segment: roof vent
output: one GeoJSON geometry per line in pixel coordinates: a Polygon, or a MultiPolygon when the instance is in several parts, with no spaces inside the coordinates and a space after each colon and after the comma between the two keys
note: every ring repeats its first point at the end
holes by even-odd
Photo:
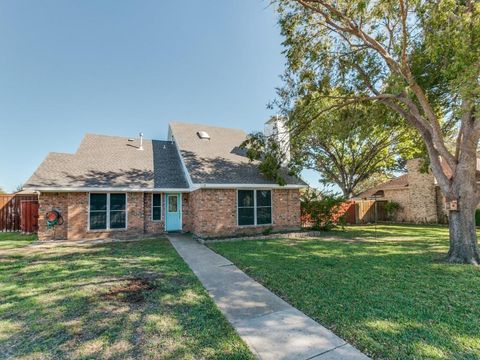
{"type": "Polygon", "coordinates": [[[210,140],[210,135],[205,131],[198,131],[197,134],[200,139],[205,140],[210,140]]]}
{"type": "Polygon", "coordinates": [[[139,134],[139,139],[140,137],[139,142],[140,142],[139,145],[138,150],[143,151],[143,134],[141,131],[139,134]]]}

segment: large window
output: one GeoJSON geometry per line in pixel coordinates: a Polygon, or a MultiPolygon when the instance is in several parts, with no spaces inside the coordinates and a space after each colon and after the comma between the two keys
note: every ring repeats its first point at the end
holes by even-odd
{"type": "Polygon", "coordinates": [[[90,196],[89,221],[89,230],[122,229],[126,228],[126,193],[91,193],[90,196]]]}
{"type": "Polygon", "coordinates": [[[271,190],[238,190],[238,201],[237,205],[238,207],[237,211],[238,215],[238,225],[264,225],[272,223],[271,190]]]}
{"type": "Polygon", "coordinates": [[[161,202],[161,194],[152,194],[152,219],[153,221],[157,221],[161,220],[162,203],[161,202]]]}

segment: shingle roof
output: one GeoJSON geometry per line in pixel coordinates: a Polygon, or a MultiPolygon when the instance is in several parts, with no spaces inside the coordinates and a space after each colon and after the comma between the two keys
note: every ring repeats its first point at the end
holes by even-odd
{"type": "MultiPolygon", "coordinates": [[[[245,140],[247,135],[243,130],[196,124],[178,123],[170,123],[170,129],[179,148],[186,167],[194,184],[275,184],[262,175],[258,168],[258,162],[251,163],[247,157],[245,150],[239,148],[240,144],[245,140]],[[196,133],[200,131],[206,131],[210,137],[210,140],[202,139],[196,133]]],[[[301,179],[288,175],[286,170],[283,170],[283,176],[288,185],[306,185],[301,179]]]]}
{"type": "Polygon", "coordinates": [[[80,146],[75,154],[50,153],[23,187],[28,188],[101,188],[108,187],[112,188],[151,189],[167,188],[172,189],[181,189],[188,188],[178,153],[174,144],[170,141],[148,140],[143,141],[143,151],[138,149],[138,140],[130,141],[126,138],[121,137],[87,134],[82,141],[80,146]]]}
{"type": "Polygon", "coordinates": [[[382,190],[397,189],[407,188],[409,184],[408,179],[408,174],[405,174],[398,177],[392,179],[386,182],[371,188],[359,194],[356,198],[366,198],[371,197],[376,193],[382,190]]]}

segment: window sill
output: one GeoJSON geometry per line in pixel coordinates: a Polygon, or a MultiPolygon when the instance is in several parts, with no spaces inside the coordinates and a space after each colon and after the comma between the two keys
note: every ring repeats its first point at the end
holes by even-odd
{"type": "Polygon", "coordinates": [[[88,228],[87,233],[96,233],[107,232],[111,232],[124,231],[129,229],[127,228],[117,228],[113,229],[92,229],[94,230],[89,229],[88,228]]]}
{"type": "Polygon", "coordinates": [[[272,226],[275,224],[271,223],[269,224],[265,224],[249,225],[238,225],[237,223],[237,227],[242,228],[250,228],[261,227],[272,226]]]}

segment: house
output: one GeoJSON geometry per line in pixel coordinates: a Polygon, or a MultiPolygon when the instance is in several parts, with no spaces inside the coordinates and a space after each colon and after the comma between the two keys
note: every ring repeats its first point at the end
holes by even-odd
{"type": "Polygon", "coordinates": [[[40,240],[61,239],[75,240],[86,239],[135,237],[172,231],[190,232],[201,238],[209,238],[260,233],[266,230],[279,231],[294,230],[300,228],[300,205],[299,190],[307,185],[300,179],[289,175],[283,169],[286,185],[281,186],[265,178],[260,172],[255,162],[249,162],[244,149],[239,147],[247,135],[243,130],[184,123],[170,123],[167,140],[130,139],[121,137],[86,134],[75,154],[59,153],[50,153],[23,187],[39,192],[39,226],[38,235],[40,240]],[[56,224],[47,224],[46,214],[54,209],[60,217],[56,224]]]}
{"type": "Polygon", "coordinates": [[[392,220],[400,222],[427,223],[447,223],[447,212],[445,209],[445,198],[441,192],[431,171],[422,171],[420,158],[407,161],[407,173],[367,190],[356,196],[354,200],[359,201],[363,200],[374,199],[379,203],[384,203],[390,201],[398,203],[400,207],[394,215],[392,220]]]}

